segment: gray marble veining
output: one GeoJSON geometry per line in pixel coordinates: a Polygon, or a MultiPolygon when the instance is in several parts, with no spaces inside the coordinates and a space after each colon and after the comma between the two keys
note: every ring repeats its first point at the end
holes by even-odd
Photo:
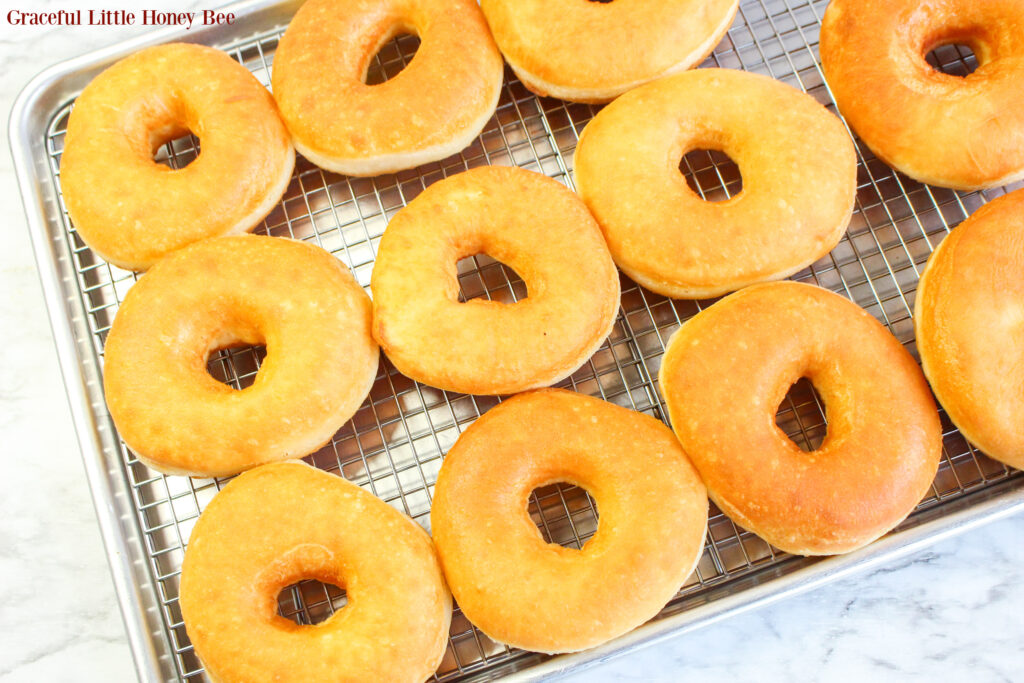
{"type": "MultiPolygon", "coordinates": [[[[571,680],[695,681],[728,678],[735,680],[951,680],[1014,681],[1024,679],[1024,517],[1014,517],[942,543],[898,563],[662,643],[579,674],[571,680]]],[[[5,465],[0,503],[0,683],[20,681],[128,681],[134,675],[68,413],[9,156],[0,154],[0,201],[7,211],[0,233],[0,396],[0,442],[5,465]]],[[[0,15],[0,108],[8,113],[18,90],[44,66],[141,33],[140,27],[9,27],[0,15]]],[[[152,1],[146,6],[165,11],[212,7],[213,3],[152,1]]],[[[82,8],[83,3],[70,0],[36,0],[29,10],[82,8]]],[[[139,9],[136,2],[105,0],[102,9],[139,9]]]]}

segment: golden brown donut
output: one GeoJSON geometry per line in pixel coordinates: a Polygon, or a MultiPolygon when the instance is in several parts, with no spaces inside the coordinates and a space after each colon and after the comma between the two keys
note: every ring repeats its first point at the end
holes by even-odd
{"type": "Polygon", "coordinates": [[[413,379],[445,390],[476,394],[508,394],[554,384],[574,372],[592,355],[611,332],[619,306],[619,277],[597,225],[579,198],[556,181],[531,171],[505,167],[480,167],[433,184],[394,216],[382,237],[372,276],[374,336],[397,369],[413,379]],[[484,252],[520,274],[527,287],[527,298],[510,305],[478,298],[459,303],[458,260],[484,252]]]}
{"type": "Polygon", "coordinates": [[[583,650],[624,634],[656,615],[679,589],[702,555],[709,506],[704,485],[669,429],[655,418],[566,390],[543,390],[514,396],[484,414],[464,432],[446,456],[438,478],[431,515],[434,538],[448,582],[464,615],[493,640],[528,650],[552,653],[583,650]],[[528,513],[528,498],[534,489],[557,482],[568,482],[586,489],[594,499],[600,515],[596,534],[579,550],[546,543],[528,513]]]}
{"type": "Polygon", "coordinates": [[[945,238],[929,260],[918,287],[915,308],[917,344],[926,376],[939,401],[962,433],[988,455],[1014,467],[1024,469],[1024,323],[1024,191],[1019,190],[983,206],[945,238]]]}
{"type": "Polygon", "coordinates": [[[160,261],[130,289],[118,311],[106,342],[104,384],[107,405],[120,435],[142,462],[164,473],[218,476],[233,474],[266,462],[304,456],[324,445],[361,404],[374,380],[380,352],[371,335],[371,303],[343,264],[318,246],[282,238],[245,235],[203,240],[160,261]],[[210,352],[231,346],[260,344],[266,347],[266,357],[252,385],[239,391],[216,380],[206,370],[210,352]]]}
{"type": "Polygon", "coordinates": [[[601,225],[617,265],[636,282],[663,295],[680,298],[710,298],[755,283],[787,277],[826,255],[839,242],[850,220],[856,193],[856,154],[843,124],[810,96],[764,76],[727,69],[699,69],[662,79],[627,93],[599,113],[584,130],[574,156],[576,188],[601,225]],[[737,163],[743,178],[743,192],[724,202],[706,202],[690,188],[678,165],[687,152],[703,148],[724,151],[737,163]]]}
{"type": "Polygon", "coordinates": [[[659,379],[676,435],[703,477],[712,500],[734,521],[782,550],[803,556],[849,552],[876,539],[901,522],[926,494],[937,471],[942,445],[941,424],[924,376],[906,349],[870,315],[845,298],[812,285],[784,282],[752,286],[727,297],[684,323],[668,344],[659,379]],[[825,441],[814,452],[803,452],[775,423],[776,410],[793,384],[802,377],[809,378],[824,401],[828,425],[825,441]]]}
{"type": "Polygon", "coordinates": [[[738,0],[660,0],[653,2],[638,0],[567,0],[553,5],[551,0],[481,0],[481,6],[500,49],[518,77],[530,90],[540,95],[580,102],[606,102],[631,89],[655,79],[698,65],[711,53],[731,25],[739,4],[738,0]]]}
{"type": "Polygon", "coordinates": [[[204,238],[251,231],[280,199],[289,183],[294,165],[294,151],[271,95],[245,68],[221,51],[194,44],[169,44],[145,49],[114,64],[93,80],[77,99],[69,120],[60,167],[60,181],[67,208],[78,234],[98,255],[117,266],[142,271],[167,254],[204,238]],[[201,154],[187,166],[176,171],[153,160],[160,145],[190,132],[200,139],[201,154]]]}
{"type": "Polygon", "coordinates": [[[183,560],[179,599],[186,631],[211,680],[221,683],[380,681],[419,683],[434,673],[445,652],[451,615],[451,599],[430,537],[414,521],[348,481],[297,461],[264,465],[233,479],[207,506],[192,531],[183,560]],[[300,625],[277,614],[277,598],[282,589],[305,578],[344,587],[349,602],[338,612],[318,625],[300,625]]]}
{"type": "Polygon", "coordinates": [[[497,106],[503,79],[503,62],[475,0],[307,0],[287,29],[275,54],[272,77],[273,91],[298,152],[323,169],[354,176],[375,176],[439,160],[461,151],[479,134],[497,106]],[[396,76],[381,84],[366,85],[366,74],[374,56],[388,42],[404,32],[418,35],[421,43],[412,61],[396,76]]]}
{"type": "Polygon", "coordinates": [[[995,187],[1024,179],[1024,6],[1019,0],[831,0],[825,13],[820,36],[820,53],[825,76],[841,113],[874,154],[892,167],[924,183],[964,190],[995,187]],[[925,56],[939,46],[961,43],[970,47],[978,58],[978,70],[964,78],[942,73],[929,66],[925,56]]]}

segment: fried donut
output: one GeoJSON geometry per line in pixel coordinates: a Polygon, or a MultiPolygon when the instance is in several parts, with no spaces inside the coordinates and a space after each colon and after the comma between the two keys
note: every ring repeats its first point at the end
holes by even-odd
{"type": "Polygon", "coordinates": [[[551,653],[583,650],[624,634],[656,615],[679,589],[702,555],[708,516],[706,489],[669,429],[654,418],[594,398],[563,390],[543,390],[515,396],[490,410],[466,430],[446,456],[437,481],[431,519],[434,538],[449,584],[464,615],[493,640],[528,650],[551,653]],[[579,550],[546,543],[528,513],[528,499],[533,489],[557,482],[569,482],[586,489],[594,499],[600,514],[596,534],[579,550]]]}
{"type": "Polygon", "coordinates": [[[273,92],[299,153],[326,170],[356,176],[373,176],[410,168],[456,154],[472,142],[496,110],[503,79],[503,62],[475,0],[307,0],[287,29],[275,54],[272,77],[273,92]],[[396,76],[381,84],[366,85],[366,74],[374,56],[388,41],[403,33],[416,33],[422,41],[412,61],[396,76]]]}
{"type": "Polygon", "coordinates": [[[918,287],[915,308],[917,344],[925,373],[938,399],[960,431],[989,456],[1017,468],[1024,468],[1024,325],[1024,190],[1019,190],[983,206],[945,238],[929,260],[918,287]]]}
{"type": "Polygon", "coordinates": [[[900,343],[866,312],[843,297],[811,285],[783,282],[753,286],[727,297],[686,322],[671,339],[660,371],[660,383],[677,437],[703,477],[713,501],[738,524],[780,549],[800,556],[846,553],[875,540],[902,521],[926,494],[937,471],[943,438],[936,408],[921,369],[900,343]],[[825,441],[813,452],[803,452],[775,424],[775,414],[791,385],[802,377],[810,379],[824,401],[828,423],[825,441]]]}
{"type": "Polygon", "coordinates": [[[246,68],[221,51],[194,44],[169,44],[145,49],[114,64],[91,82],[79,96],[70,115],[60,167],[60,180],[65,203],[78,234],[102,258],[125,269],[144,270],[167,254],[205,238],[251,231],[280,200],[291,178],[295,154],[272,97],[246,68]],[[191,132],[200,139],[201,153],[185,168],[173,170],[154,161],[154,153],[162,144],[191,132]]]}
{"type": "Polygon", "coordinates": [[[1024,5],[1018,0],[928,0],[831,0],[825,13],[820,36],[820,53],[825,76],[841,113],[876,156],[892,167],[923,183],[963,190],[998,187],[1024,178],[1024,17],[1024,5]],[[978,70],[964,78],[942,73],[930,67],[925,56],[939,46],[963,43],[972,49],[978,60],[978,70]]]}
{"type": "Polygon", "coordinates": [[[447,390],[475,394],[508,394],[554,384],[571,374],[591,356],[611,332],[619,306],[619,278],[598,227],[582,202],[559,182],[530,171],[505,167],[480,167],[435,183],[394,216],[382,237],[371,280],[375,338],[397,368],[412,379],[447,390]],[[458,260],[483,253],[506,264],[521,276],[527,287],[527,298],[512,304],[476,299],[459,303],[458,260]]]}
{"type": "Polygon", "coordinates": [[[657,2],[640,2],[600,0],[570,0],[553,7],[550,0],[481,0],[481,6],[500,49],[520,80],[534,93],[577,102],[606,102],[644,83],[697,65],[711,53],[731,25],[739,5],[738,0],[661,0],[657,2]]]}
{"type": "Polygon", "coordinates": [[[233,479],[209,504],[192,530],[182,565],[179,602],[188,635],[210,678],[221,683],[253,683],[277,681],[422,681],[433,674],[445,653],[451,615],[451,599],[430,537],[414,521],[348,481],[297,461],[264,465],[233,479]],[[281,590],[302,579],[313,579],[345,588],[349,602],[340,611],[316,626],[301,626],[277,614],[277,598],[281,590]]]}
{"type": "Polygon", "coordinates": [[[371,303],[342,263],[319,247],[283,238],[246,235],[218,238],[197,243],[161,260],[130,289],[117,313],[105,345],[104,389],[108,408],[120,435],[142,462],[164,473],[222,477],[271,461],[304,456],[324,445],[361,404],[374,381],[379,353],[371,335],[371,303]],[[239,391],[216,380],[206,370],[210,352],[232,346],[265,344],[267,355],[252,385],[239,391]]]}
{"type": "Polygon", "coordinates": [[[576,187],[600,224],[617,265],[636,282],[659,294],[680,298],[710,298],[759,282],[789,277],[825,255],[839,242],[851,218],[856,192],[856,154],[843,124],[809,96],[764,76],[726,69],[699,69],[656,81],[624,95],[599,113],[585,128],[574,155],[576,187]],[[724,151],[738,164],[743,178],[743,192],[725,202],[706,202],[691,189],[678,167],[685,153],[702,148],[724,151]]]}

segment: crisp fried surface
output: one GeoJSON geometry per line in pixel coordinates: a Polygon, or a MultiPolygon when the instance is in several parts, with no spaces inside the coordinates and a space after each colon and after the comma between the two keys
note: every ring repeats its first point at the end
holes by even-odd
{"type": "Polygon", "coordinates": [[[707,489],[668,428],[654,418],[594,398],[563,390],[543,390],[518,395],[493,408],[467,429],[447,455],[438,478],[431,516],[432,528],[446,576],[463,613],[491,639],[525,649],[552,653],[583,650],[624,634],[656,615],[690,575],[702,552],[708,517],[707,489]],[[596,534],[579,550],[546,543],[529,515],[527,504],[532,489],[563,480],[585,488],[594,498],[600,517],[596,534]]]}
{"type": "Polygon", "coordinates": [[[856,193],[856,157],[852,142],[840,120],[805,93],[764,76],[726,69],[699,69],[662,79],[627,93],[600,112],[585,128],[575,153],[575,177],[578,190],[601,225],[617,265],[638,283],[663,295],[680,298],[711,298],[751,284],[787,277],[826,255],[839,241],[849,223],[856,193]],[[686,152],[701,148],[725,151],[738,166],[743,179],[743,192],[724,202],[706,202],[689,187],[678,166],[686,152]]]}
{"type": "Polygon", "coordinates": [[[217,683],[401,681],[419,683],[434,673],[446,650],[452,602],[431,540],[410,518],[346,480],[296,461],[261,466],[232,480],[204,510],[190,536],[182,567],[180,604],[188,636],[208,673],[217,683]],[[282,589],[302,579],[315,579],[345,588],[348,602],[339,612],[320,624],[301,626],[277,614],[277,597],[282,589]]]}
{"type": "Polygon", "coordinates": [[[481,6],[501,51],[523,83],[536,94],[581,102],[606,102],[633,88],[660,77],[696,66],[710,54],[731,25],[739,4],[738,0],[618,0],[609,3],[591,0],[482,0],[481,6]]]}
{"type": "Polygon", "coordinates": [[[949,234],[930,258],[918,288],[915,309],[917,343],[926,375],[941,404],[966,437],[992,457],[1018,468],[1024,467],[1024,191],[1017,191],[985,205],[949,234]]]}
{"type": "Polygon", "coordinates": [[[506,394],[555,384],[581,366],[610,334],[619,306],[619,277],[599,229],[583,202],[560,183],[534,172],[509,167],[484,167],[461,173],[430,186],[392,219],[381,241],[371,283],[374,300],[374,336],[400,372],[434,387],[473,394],[506,394]],[[459,303],[458,260],[483,252],[511,267],[525,281],[528,298],[509,304],[480,299],[459,303]]]}
{"type": "Polygon", "coordinates": [[[660,371],[660,386],[668,405],[673,429],[707,484],[710,496],[731,519],[784,551],[806,555],[831,554],[851,551],[876,539],[904,519],[928,491],[937,470],[943,444],[938,412],[921,370],[901,344],[868,313],[843,297],[812,285],[784,282],[751,286],[720,301],[685,323],[671,339],[660,371]],[[814,452],[804,452],[775,425],[776,411],[792,384],[802,377],[809,378],[825,403],[828,424],[825,442],[814,452]]]}
{"type": "Polygon", "coordinates": [[[121,437],[142,461],[163,472],[218,476],[232,474],[269,461],[306,456],[328,441],[361,404],[374,380],[380,352],[371,335],[371,303],[342,263],[320,247],[282,238],[245,235],[205,240],[159,261],[129,292],[117,313],[105,347],[104,387],[107,404],[121,437]],[[265,344],[267,355],[253,384],[240,391],[216,381],[206,370],[210,351],[235,345],[265,344]]]}
{"type": "Polygon", "coordinates": [[[832,0],[823,19],[820,43],[822,66],[841,113],[877,156],[889,165],[924,183],[964,190],[1003,186],[1024,176],[1024,11],[1024,5],[1018,0],[832,0]],[[979,69],[965,78],[940,73],[927,64],[926,55],[938,46],[958,43],[970,46],[978,59],[979,69]]]}
{"type": "Polygon", "coordinates": [[[117,266],[143,271],[163,256],[204,238],[251,231],[280,199],[290,179],[294,163],[294,150],[271,95],[245,68],[219,50],[193,44],[170,44],[146,49],[121,60],[95,78],[80,95],[70,117],[60,171],[63,194],[78,233],[95,252],[117,266]],[[159,145],[190,131],[200,139],[200,155],[187,166],[176,171],[155,162],[152,155],[159,145]]]}
{"type": "Polygon", "coordinates": [[[503,77],[503,62],[475,0],[308,0],[295,15],[275,53],[272,77],[274,94],[298,150],[317,165],[346,175],[371,176],[413,167],[450,156],[467,146],[479,133],[496,108],[503,77]],[[368,85],[364,82],[368,66],[378,50],[398,33],[415,33],[422,41],[413,59],[398,75],[380,84],[368,85]]]}

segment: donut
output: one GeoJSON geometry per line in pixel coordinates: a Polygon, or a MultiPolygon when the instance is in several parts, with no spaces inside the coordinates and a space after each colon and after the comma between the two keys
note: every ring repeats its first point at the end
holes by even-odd
{"type": "Polygon", "coordinates": [[[728,69],[699,69],[662,79],[627,93],[600,112],[585,128],[574,155],[576,188],[601,225],[616,264],[638,284],[669,297],[695,299],[714,297],[756,283],[783,278],[799,271],[825,255],[839,242],[851,218],[856,192],[856,155],[850,138],[840,120],[807,95],[768,77],[728,69]],[[743,178],[742,193],[724,202],[706,202],[689,187],[678,166],[686,153],[701,148],[723,151],[737,163],[743,178]]]}
{"type": "Polygon", "coordinates": [[[595,103],[606,102],[644,83],[698,65],[711,53],[730,27],[739,5],[738,0],[660,0],[656,2],[639,2],[628,0],[570,0],[553,7],[550,0],[481,0],[481,6],[500,49],[515,73],[527,88],[540,96],[551,96],[570,101],[595,103]]]}
{"type": "Polygon", "coordinates": [[[930,258],[918,286],[915,304],[915,323],[918,349],[926,375],[937,398],[961,433],[989,456],[1018,469],[1024,468],[1024,267],[1024,191],[1019,190],[986,204],[947,236],[930,258]]]}
{"type": "Polygon", "coordinates": [[[803,556],[846,553],[871,542],[901,522],[929,490],[938,467],[942,446],[942,432],[937,410],[921,370],[904,347],[869,314],[843,297],[809,284],[782,282],[752,286],[719,301],[683,324],[670,340],[658,377],[675,433],[707,485],[710,497],[729,518],[783,551],[803,556]],[[824,401],[828,426],[824,442],[813,452],[804,452],[775,425],[776,411],[792,384],[803,377],[810,380],[824,401]]]}
{"type": "Polygon", "coordinates": [[[298,461],[262,465],[232,480],[207,506],[192,531],[183,559],[179,599],[187,634],[210,679],[222,683],[377,681],[421,682],[434,673],[445,653],[451,615],[451,600],[431,539],[415,522],[356,485],[298,461]],[[299,625],[277,614],[280,590],[303,579],[314,579],[344,588],[349,602],[333,616],[315,626],[299,625]]]}
{"type": "Polygon", "coordinates": [[[340,261],[319,247],[283,238],[243,235],[211,239],[191,245],[161,260],[128,291],[106,339],[104,379],[105,400],[120,436],[141,461],[160,472],[201,476],[225,476],[271,461],[305,456],[323,446],[363,402],[375,378],[379,353],[371,335],[371,302],[340,261]],[[216,349],[265,344],[267,355],[252,385],[239,391],[214,379],[207,371],[207,358],[216,349]]]}
{"type": "Polygon", "coordinates": [[[825,13],[820,34],[820,54],[824,74],[841,114],[876,156],[892,167],[921,182],[954,189],[969,190],[1002,186],[1024,178],[1024,16],[1024,5],[1018,0],[928,0],[831,0],[825,13]],[[925,59],[934,48],[959,43],[971,47],[978,60],[978,70],[964,78],[938,72],[925,59]]]}
{"type": "Polygon", "coordinates": [[[247,69],[219,50],[194,44],[169,44],[148,48],[119,61],[95,78],[77,99],[68,121],[60,167],[60,182],[66,207],[79,236],[101,258],[121,268],[142,271],[171,252],[203,239],[251,231],[280,200],[289,183],[294,165],[294,150],[271,95],[247,69]],[[175,170],[153,161],[158,147],[190,132],[200,139],[201,152],[188,166],[175,170]]]}
{"type": "Polygon", "coordinates": [[[503,62],[475,0],[307,0],[290,23],[275,53],[272,76],[273,92],[298,152],[318,166],[331,171],[354,176],[373,176],[410,168],[457,154],[476,138],[496,109],[503,81],[503,62]],[[398,34],[418,34],[421,43],[413,59],[398,75],[378,85],[365,84],[368,69],[377,52],[398,34]]]}
{"type": "Polygon", "coordinates": [[[433,535],[449,585],[464,615],[493,640],[527,650],[551,653],[585,650],[623,634],[655,616],[680,588],[702,555],[708,516],[706,488],[669,429],[652,417],[570,391],[551,389],[517,395],[492,408],[466,430],[445,457],[437,482],[431,516],[433,535]],[[596,534],[579,550],[546,543],[528,512],[528,498],[534,489],[557,482],[568,482],[588,490],[600,514],[596,534]]]}
{"type": "Polygon", "coordinates": [[[430,186],[395,215],[384,232],[371,278],[374,336],[398,371],[416,380],[444,390],[475,394],[510,394],[557,383],[579,368],[610,334],[619,308],[620,281],[600,231],[584,204],[559,182],[530,171],[506,167],[481,167],[449,177],[430,186]],[[479,299],[459,302],[458,260],[483,253],[511,267],[526,282],[527,298],[511,304],[479,299]]]}

